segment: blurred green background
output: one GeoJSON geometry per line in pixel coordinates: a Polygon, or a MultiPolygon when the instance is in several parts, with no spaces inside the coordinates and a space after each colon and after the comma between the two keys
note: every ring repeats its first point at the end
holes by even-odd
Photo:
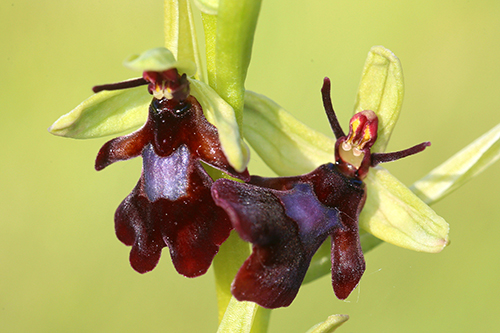
{"type": "MultiPolygon", "coordinates": [[[[119,163],[97,173],[92,166],[99,147],[109,138],[81,141],[50,136],[46,130],[54,121],[90,95],[92,85],[123,80],[138,75],[121,66],[124,57],[163,44],[163,5],[161,0],[123,1],[1,1],[0,19],[1,52],[0,61],[1,98],[0,139],[2,144],[0,174],[0,209],[2,213],[0,237],[0,332],[114,332],[149,331],[178,332],[215,332],[217,324],[212,272],[193,280],[176,275],[166,251],[157,269],[142,276],[131,269],[128,263],[129,249],[114,238],[113,211],[136,183],[141,169],[140,159],[119,163]]],[[[388,150],[402,149],[428,139],[433,146],[424,153],[386,166],[408,186],[500,121],[500,1],[468,1],[268,1],[264,0],[255,38],[255,45],[246,88],[267,95],[312,127],[331,135],[322,107],[319,90],[324,76],[331,77],[335,107],[342,123],[347,127],[365,57],[371,46],[380,44],[392,50],[402,61],[406,85],[403,111],[388,150]]],[[[291,307],[273,311],[270,332],[303,332],[332,313],[350,314],[350,319],[339,332],[485,332],[500,326],[498,307],[500,271],[500,211],[499,207],[500,163],[494,166],[433,207],[451,224],[451,244],[440,254],[418,253],[384,244],[366,255],[367,269],[359,287],[346,302],[335,299],[328,276],[303,287],[291,307]]],[[[250,171],[264,175],[272,174],[254,155],[250,171]]]]}

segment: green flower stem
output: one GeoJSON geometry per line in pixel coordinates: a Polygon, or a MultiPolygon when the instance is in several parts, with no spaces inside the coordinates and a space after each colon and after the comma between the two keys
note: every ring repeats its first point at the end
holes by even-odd
{"type": "MultiPolygon", "coordinates": [[[[244,84],[250,59],[254,33],[261,4],[261,0],[221,0],[216,7],[217,14],[203,12],[202,16],[205,33],[208,83],[234,110],[237,122],[241,133],[245,89],[244,84]]],[[[218,332],[251,332],[255,333],[266,332],[270,315],[270,311],[250,302],[239,302],[232,297],[230,290],[232,282],[239,268],[250,254],[250,246],[239,238],[237,234],[233,232],[220,249],[213,263],[218,301],[220,327],[218,332]]]]}
{"type": "Polygon", "coordinates": [[[228,307],[217,332],[220,333],[262,333],[267,332],[268,323],[271,311],[260,307],[256,304],[251,302],[239,302],[233,297],[230,301],[228,307]]]}

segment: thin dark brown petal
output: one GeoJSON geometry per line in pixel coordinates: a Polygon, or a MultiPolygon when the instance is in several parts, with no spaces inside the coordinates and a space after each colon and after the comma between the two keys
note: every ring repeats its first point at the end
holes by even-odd
{"type": "Polygon", "coordinates": [[[107,84],[99,85],[94,86],[92,89],[94,93],[97,93],[101,91],[105,91],[118,90],[136,87],[141,85],[145,85],[149,83],[142,77],[141,78],[137,78],[124,81],[116,83],[107,84]]]}
{"type": "Polygon", "coordinates": [[[389,162],[403,158],[421,152],[432,144],[429,142],[425,142],[403,150],[394,152],[386,153],[371,153],[371,167],[374,167],[381,163],[389,162]]]}
{"type": "Polygon", "coordinates": [[[323,86],[321,90],[323,103],[324,107],[326,113],[333,132],[336,138],[337,139],[346,136],[342,128],[339,123],[335,113],[331,99],[330,92],[331,83],[329,78],[325,76],[323,86]]]}
{"type": "Polygon", "coordinates": [[[130,159],[140,155],[144,146],[151,140],[150,129],[146,126],[126,136],[118,137],[107,142],[102,146],[96,158],[95,165],[95,169],[98,171],[117,161],[130,159]]]}

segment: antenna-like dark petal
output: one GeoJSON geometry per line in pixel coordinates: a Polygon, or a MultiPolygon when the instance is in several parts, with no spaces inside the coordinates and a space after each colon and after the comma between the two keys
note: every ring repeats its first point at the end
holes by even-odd
{"type": "Polygon", "coordinates": [[[148,84],[149,82],[145,80],[145,79],[141,77],[142,78],[137,78],[124,81],[115,83],[99,85],[94,86],[92,89],[94,93],[98,93],[98,92],[106,90],[106,91],[117,90],[126,89],[148,84]]]}
{"type": "Polygon", "coordinates": [[[331,87],[330,79],[327,77],[325,77],[322,89],[321,89],[323,104],[332,129],[336,139],[342,138],[345,134],[340,125],[336,116],[331,99],[330,93],[331,87]]]}
{"type": "Polygon", "coordinates": [[[390,162],[396,160],[418,153],[422,151],[427,147],[432,144],[429,142],[424,142],[404,150],[388,153],[371,153],[371,166],[374,167],[380,163],[390,162]]]}

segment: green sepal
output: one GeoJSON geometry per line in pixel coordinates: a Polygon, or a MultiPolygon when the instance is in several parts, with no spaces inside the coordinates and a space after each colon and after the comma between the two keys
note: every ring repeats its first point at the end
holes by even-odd
{"type": "Polygon", "coordinates": [[[275,102],[264,96],[247,90],[245,97],[245,103],[243,123],[243,132],[246,140],[269,167],[279,176],[292,176],[310,172],[320,165],[334,160],[334,154],[335,140],[313,130],[299,121],[275,102]]]}
{"type": "Polygon", "coordinates": [[[429,204],[436,202],[455,190],[480,173],[500,158],[500,124],[499,124],[476,140],[464,148],[438,167],[433,170],[427,175],[413,184],[410,188],[413,192],[425,202],[429,204]]]}
{"type": "Polygon", "coordinates": [[[102,91],[93,95],[84,101],[74,109],[68,113],[62,116],[49,128],[49,132],[55,135],[79,139],[97,138],[120,133],[142,126],[147,121],[148,105],[150,104],[152,97],[143,86],[123,90],[107,91],[102,91]]]}
{"type": "Polygon", "coordinates": [[[164,47],[158,47],[146,51],[138,55],[131,55],[123,62],[124,66],[130,69],[142,72],[149,71],[161,72],[169,69],[176,68],[180,74],[186,73],[187,76],[191,76],[195,74],[196,70],[196,64],[190,60],[176,60],[176,59],[171,51],[164,47]]]}
{"type": "Polygon", "coordinates": [[[249,150],[240,135],[240,132],[233,108],[223,99],[208,85],[194,79],[190,80],[191,93],[200,103],[204,111],[206,119],[217,127],[222,149],[230,164],[236,171],[241,172],[246,169],[249,159],[249,150]]]}
{"type": "Polygon", "coordinates": [[[333,332],[344,323],[349,319],[349,315],[337,314],[336,315],[332,315],[328,317],[326,321],[318,324],[314,326],[305,333],[329,333],[333,332]]]}
{"type": "Polygon", "coordinates": [[[365,181],[368,191],[366,203],[360,215],[359,226],[376,237],[390,243],[405,248],[417,251],[435,253],[440,252],[448,243],[449,226],[443,218],[436,214],[433,210],[386,170],[380,167],[371,168],[365,181]]]}
{"type": "Polygon", "coordinates": [[[374,145],[371,149],[372,152],[384,152],[394,127],[398,119],[403,100],[404,90],[404,84],[401,64],[398,58],[389,50],[381,46],[375,46],[371,48],[365,63],[355,103],[355,113],[365,110],[372,110],[377,114],[379,123],[378,128],[378,136],[374,145]]]}

